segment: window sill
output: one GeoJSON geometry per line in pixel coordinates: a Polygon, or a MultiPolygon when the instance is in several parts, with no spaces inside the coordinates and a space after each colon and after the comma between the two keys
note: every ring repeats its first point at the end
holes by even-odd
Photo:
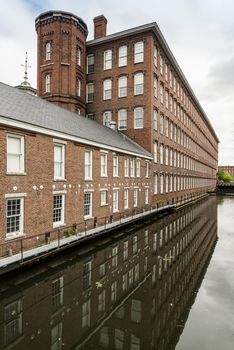
{"type": "Polygon", "coordinates": [[[108,175],[102,175],[99,177],[104,178],[108,178],[108,175]]]}
{"type": "Polygon", "coordinates": [[[93,178],[85,178],[85,181],[93,181],[93,178]]]}
{"type": "Polygon", "coordinates": [[[64,223],[53,223],[53,228],[58,228],[66,226],[66,224],[64,223]]]}
{"type": "Polygon", "coordinates": [[[7,172],[6,175],[15,176],[25,176],[28,174],[24,172],[7,172]]]}
{"type": "Polygon", "coordinates": [[[59,178],[57,178],[52,181],[57,182],[66,182],[68,181],[64,178],[59,179],[61,178],[59,178]]]}
{"type": "Polygon", "coordinates": [[[84,216],[84,220],[90,220],[95,218],[92,216],[84,216]]]}
{"type": "Polygon", "coordinates": [[[25,237],[25,234],[23,233],[19,233],[21,234],[7,234],[5,240],[6,241],[16,240],[16,239],[25,237]]]}
{"type": "Polygon", "coordinates": [[[108,205],[108,203],[104,204],[101,204],[100,207],[107,207],[108,205]]]}

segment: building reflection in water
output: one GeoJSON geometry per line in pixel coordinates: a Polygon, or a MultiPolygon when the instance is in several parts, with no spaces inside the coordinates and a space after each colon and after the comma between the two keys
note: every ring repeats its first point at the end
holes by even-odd
{"type": "Polygon", "coordinates": [[[207,199],[154,222],[141,223],[138,227],[132,226],[126,231],[95,242],[90,245],[33,267],[8,279],[4,278],[0,283],[0,349],[49,349],[53,350],[66,349],[125,349],[129,350],[152,349],[163,350],[174,349],[181,333],[207,268],[217,239],[217,206],[215,197],[208,197],[207,199]]]}

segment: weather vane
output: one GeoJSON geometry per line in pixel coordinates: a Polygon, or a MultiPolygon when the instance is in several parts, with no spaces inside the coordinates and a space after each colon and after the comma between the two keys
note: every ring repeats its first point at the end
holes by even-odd
{"type": "Polygon", "coordinates": [[[27,81],[28,79],[28,75],[27,77],[28,71],[27,72],[28,68],[33,68],[29,65],[28,64],[27,51],[26,53],[25,62],[24,66],[22,63],[21,66],[25,68],[25,72],[23,73],[25,73],[24,80],[27,81]]]}

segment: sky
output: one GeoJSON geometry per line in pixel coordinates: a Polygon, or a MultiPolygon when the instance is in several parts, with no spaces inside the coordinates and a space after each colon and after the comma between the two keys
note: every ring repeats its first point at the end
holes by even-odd
{"type": "Polygon", "coordinates": [[[93,17],[104,14],[108,20],[107,32],[109,34],[140,25],[156,21],[160,28],[175,57],[212,124],[220,141],[219,148],[219,165],[234,165],[234,18],[234,0],[146,0],[142,1],[128,0],[12,0],[0,0],[0,81],[13,86],[20,84],[23,80],[24,74],[24,69],[21,65],[25,60],[25,51],[28,51],[28,63],[31,67],[28,72],[30,84],[36,88],[36,45],[35,18],[42,12],[49,10],[62,10],[74,13],[85,21],[89,29],[89,39],[93,39],[93,17]]]}

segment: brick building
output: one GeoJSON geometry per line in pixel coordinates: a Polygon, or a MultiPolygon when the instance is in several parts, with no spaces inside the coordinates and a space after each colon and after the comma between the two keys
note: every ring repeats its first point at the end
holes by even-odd
{"type": "Polygon", "coordinates": [[[94,18],[94,40],[86,41],[88,28],[82,19],[68,12],[49,11],[36,18],[36,28],[38,36],[38,58],[37,97],[31,96],[0,83],[0,97],[1,178],[0,241],[44,232],[85,221],[89,225],[96,225],[101,218],[112,220],[122,212],[125,217],[132,210],[146,210],[153,205],[160,206],[186,200],[215,188],[217,167],[218,139],[209,121],[177,63],[156,23],[149,24],[114,34],[106,35],[107,21],[103,15],[94,18]]]}
{"type": "Polygon", "coordinates": [[[234,166],[230,166],[228,165],[226,166],[219,166],[218,168],[224,172],[227,173],[233,177],[234,177],[234,166]]]}

